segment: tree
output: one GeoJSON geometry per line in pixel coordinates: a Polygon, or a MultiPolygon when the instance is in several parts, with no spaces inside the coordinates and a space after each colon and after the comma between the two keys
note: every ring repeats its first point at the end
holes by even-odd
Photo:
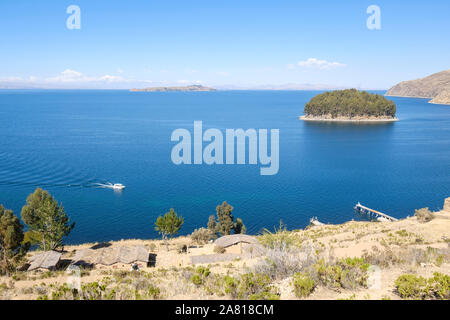
{"type": "Polygon", "coordinates": [[[26,204],[22,209],[21,216],[24,222],[33,234],[32,238],[40,242],[41,247],[44,251],[57,249],[63,245],[63,238],[68,236],[71,231],[75,227],[75,223],[71,223],[62,205],[57,202],[47,191],[37,188],[34,193],[29,195],[27,199],[26,204]]]}
{"type": "Polygon", "coordinates": [[[23,227],[18,218],[14,215],[12,210],[7,210],[0,204],[0,274],[5,274],[9,275],[9,272],[14,270],[15,264],[24,256],[28,249],[28,246],[22,244],[23,238],[24,238],[23,227]]]}
{"type": "Polygon", "coordinates": [[[305,105],[304,111],[305,115],[318,117],[325,116],[330,116],[333,118],[340,117],[395,117],[396,111],[396,107],[395,103],[378,94],[371,94],[365,91],[359,91],[355,89],[348,89],[346,90],[338,90],[326,92],[315,96],[305,105]]]}
{"type": "Polygon", "coordinates": [[[159,216],[155,223],[155,229],[162,237],[166,244],[168,250],[168,242],[167,244],[168,237],[173,237],[173,235],[177,234],[184,222],[184,219],[175,212],[172,207],[169,212],[165,213],[164,216],[159,216]]]}
{"type": "Polygon", "coordinates": [[[235,235],[236,234],[245,234],[246,232],[246,228],[241,218],[237,218],[236,221],[234,228],[235,235]]]}
{"type": "Polygon", "coordinates": [[[211,236],[211,234],[209,230],[205,228],[198,228],[200,229],[195,229],[191,236],[190,236],[192,240],[196,243],[200,245],[202,245],[206,243],[210,240],[211,236]]]}
{"type": "Polygon", "coordinates": [[[219,205],[216,207],[217,217],[217,226],[216,224],[217,230],[218,234],[219,232],[221,236],[228,235],[229,235],[234,228],[234,223],[233,221],[234,219],[232,215],[232,211],[234,208],[225,201],[221,204],[223,205],[219,205]]]}
{"type": "MultiPolygon", "coordinates": [[[[232,210],[235,209],[225,201],[220,205],[216,206],[217,218],[217,223],[214,228],[215,232],[217,232],[222,236],[231,234],[231,231],[234,231],[235,234],[244,233],[246,232],[246,228],[241,218],[237,218],[235,223],[234,218],[232,214],[232,210]]],[[[210,216],[208,224],[208,229],[213,226],[213,222],[216,223],[214,216],[210,216]]]]}
{"type": "Polygon", "coordinates": [[[214,239],[217,238],[217,232],[215,216],[210,214],[207,227],[210,234],[210,239],[214,239]]]}

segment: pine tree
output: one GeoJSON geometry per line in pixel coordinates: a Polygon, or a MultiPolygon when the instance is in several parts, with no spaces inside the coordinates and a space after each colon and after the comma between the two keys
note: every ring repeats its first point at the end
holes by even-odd
{"type": "Polygon", "coordinates": [[[235,234],[245,234],[246,232],[246,228],[241,218],[237,218],[234,226],[234,230],[235,234]]]}
{"type": "Polygon", "coordinates": [[[0,204],[0,274],[9,274],[9,272],[13,271],[15,265],[25,254],[28,249],[28,245],[22,245],[23,237],[24,239],[23,227],[18,218],[14,215],[12,210],[7,210],[0,204]]]}
{"type": "Polygon", "coordinates": [[[215,217],[214,215],[210,215],[209,218],[207,228],[208,226],[208,230],[210,233],[210,238],[213,239],[217,238],[217,229],[215,217]]]}
{"type": "Polygon", "coordinates": [[[229,235],[234,228],[234,223],[233,221],[234,219],[232,215],[232,211],[234,208],[225,201],[221,204],[223,205],[219,205],[216,207],[217,217],[217,231],[221,236],[228,235],[229,235]]]}
{"type": "Polygon", "coordinates": [[[155,230],[159,232],[166,244],[168,250],[168,243],[167,241],[169,237],[173,237],[173,235],[177,234],[184,222],[184,219],[175,212],[172,207],[169,212],[165,213],[164,216],[159,216],[155,223],[155,230]]]}
{"type": "Polygon", "coordinates": [[[28,196],[26,205],[22,209],[21,215],[22,219],[34,235],[33,239],[39,239],[41,247],[44,251],[56,249],[63,246],[63,238],[68,236],[71,231],[74,227],[76,223],[71,223],[62,205],[57,202],[47,191],[37,188],[34,193],[28,196]]]}

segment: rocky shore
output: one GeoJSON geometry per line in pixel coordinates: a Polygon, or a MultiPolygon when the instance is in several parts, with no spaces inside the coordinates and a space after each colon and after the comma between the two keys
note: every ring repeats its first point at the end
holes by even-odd
{"type": "Polygon", "coordinates": [[[333,118],[330,114],[326,116],[300,116],[299,118],[300,120],[309,121],[320,122],[318,121],[335,122],[394,122],[398,121],[398,118],[394,117],[351,117],[353,118],[345,117],[337,117],[333,118]]]}

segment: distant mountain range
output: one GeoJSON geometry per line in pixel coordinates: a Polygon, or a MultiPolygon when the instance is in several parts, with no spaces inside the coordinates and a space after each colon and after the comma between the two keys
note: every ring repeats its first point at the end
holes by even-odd
{"type": "Polygon", "coordinates": [[[203,91],[201,92],[208,91],[215,91],[217,90],[212,88],[199,85],[191,85],[189,86],[165,87],[151,87],[139,89],[132,89],[129,91],[136,92],[173,92],[177,91],[184,92],[190,91],[188,92],[197,91],[195,92],[203,91]]]}
{"type": "Polygon", "coordinates": [[[450,69],[437,73],[436,73],[421,79],[405,81],[398,84],[391,88],[386,94],[386,96],[415,97],[432,99],[428,102],[436,104],[450,104],[450,69]]]}
{"type": "Polygon", "coordinates": [[[258,85],[254,86],[238,85],[228,84],[230,85],[220,85],[214,86],[218,89],[223,90],[329,90],[346,89],[349,87],[343,87],[330,85],[316,84],[304,84],[286,83],[288,84],[274,85],[269,84],[265,85],[258,85]]]}

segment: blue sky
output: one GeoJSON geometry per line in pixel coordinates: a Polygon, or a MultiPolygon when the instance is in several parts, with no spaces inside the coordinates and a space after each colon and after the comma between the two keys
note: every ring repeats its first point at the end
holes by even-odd
{"type": "Polygon", "coordinates": [[[265,85],[306,84],[373,89],[386,89],[400,81],[417,78],[450,68],[450,1],[379,1],[300,1],[232,1],[180,1],[46,0],[1,0],[0,8],[0,87],[123,88],[138,86],[200,84],[222,87],[256,87],[265,85]],[[66,27],[67,7],[74,4],[81,8],[81,30],[70,30],[66,27]],[[366,26],[367,15],[366,10],[369,5],[378,5],[381,10],[381,30],[369,30],[366,26]]]}

